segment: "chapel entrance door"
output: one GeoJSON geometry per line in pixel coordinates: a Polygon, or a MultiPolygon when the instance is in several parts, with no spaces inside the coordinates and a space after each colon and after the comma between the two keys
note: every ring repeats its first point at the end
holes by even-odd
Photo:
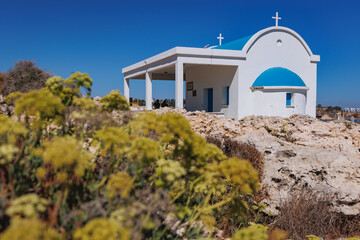
{"type": "Polygon", "coordinates": [[[208,112],[213,112],[213,88],[206,88],[208,89],[204,89],[204,107],[207,113],[208,112]]]}

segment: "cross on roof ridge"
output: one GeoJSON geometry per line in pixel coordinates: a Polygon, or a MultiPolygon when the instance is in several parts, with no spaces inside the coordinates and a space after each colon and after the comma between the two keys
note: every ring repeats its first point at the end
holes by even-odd
{"type": "Polygon", "coordinates": [[[276,16],[271,18],[274,19],[275,19],[275,25],[277,28],[278,24],[278,20],[281,20],[281,17],[278,17],[278,12],[276,12],[276,16]]]}
{"type": "Polygon", "coordinates": [[[224,36],[223,38],[221,32],[218,38],[217,36],[217,39],[219,39],[219,46],[223,45],[222,44],[222,39],[224,39],[224,36]]]}

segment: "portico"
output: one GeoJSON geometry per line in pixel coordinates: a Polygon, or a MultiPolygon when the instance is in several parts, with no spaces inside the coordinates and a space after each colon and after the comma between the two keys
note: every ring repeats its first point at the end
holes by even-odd
{"type": "Polygon", "coordinates": [[[141,79],[145,80],[146,92],[146,110],[152,110],[152,80],[171,80],[175,81],[175,108],[183,108],[183,103],[184,97],[183,90],[183,82],[186,81],[186,71],[193,67],[202,65],[209,66],[233,66],[237,67],[245,57],[242,53],[238,51],[214,49],[205,49],[181,47],[176,47],[169,50],[147,59],[127,67],[123,69],[124,79],[124,95],[128,101],[129,100],[130,94],[130,79],[141,79]]]}

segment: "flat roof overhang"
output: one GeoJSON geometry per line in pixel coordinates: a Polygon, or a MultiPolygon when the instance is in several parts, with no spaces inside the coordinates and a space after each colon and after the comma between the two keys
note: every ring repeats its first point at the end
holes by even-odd
{"type": "MultiPolygon", "coordinates": [[[[164,70],[173,68],[177,60],[177,57],[184,57],[184,63],[187,63],[186,58],[197,57],[205,59],[210,59],[209,63],[214,62],[211,60],[222,59],[237,59],[246,60],[246,55],[243,51],[235,50],[212,49],[204,48],[175,47],[173,48],[161,53],[129,66],[122,69],[122,72],[126,78],[139,79],[143,79],[146,70],[151,71],[164,70]]],[[[161,73],[157,73],[157,76],[153,79],[166,80],[173,80],[168,78],[172,73],[166,76],[161,73]]]]}

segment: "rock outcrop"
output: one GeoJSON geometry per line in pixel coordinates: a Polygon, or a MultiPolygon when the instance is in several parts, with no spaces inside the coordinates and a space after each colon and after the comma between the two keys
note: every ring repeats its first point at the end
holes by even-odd
{"type": "Polygon", "coordinates": [[[276,214],[280,204],[291,195],[305,188],[318,192],[322,192],[330,196],[333,200],[334,209],[347,215],[355,215],[360,214],[360,124],[345,121],[331,122],[324,122],[305,115],[294,115],[289,118],[256,116],[246,117],[238,121],[234,119],[227,118],[202,112],[187,112],[183,110],[165,109],[155,110],[159,113],[170,111],[182,114],[189,120],[194,131],[205,137],[209,136],[222,138],[227,135],[240,142],[251,144],[264,154],[264,176],[261,183],[267,190],[269,198],[265,200],[272,212],[276,214]]]}
{"type": "Polygon", "coordinates": [[[264,153],[264,172],[262,181],[262,185],[266,188],[270,199],[265,200],[272,212],[276,214],[278,205],[292,194],[300,191],[305,188],[328,195],[333,199],[333,203],[336,210],[347,215],[355,215],[360,214],[360,159],[354,159],[341,152],[328,149],[318,149],[313,147],[296,145],[262,132],[253,132],[237,137],[236,140],[250,144],[256,147],[259,151],[264,153]]]}
{"type": "Polygon", "coordinates": [[[9,105],[4,101],[5,97],[2,95],[0,95],[0,112],[6,115],[10,116],[14,114],[14,107],[9,105]]]}

